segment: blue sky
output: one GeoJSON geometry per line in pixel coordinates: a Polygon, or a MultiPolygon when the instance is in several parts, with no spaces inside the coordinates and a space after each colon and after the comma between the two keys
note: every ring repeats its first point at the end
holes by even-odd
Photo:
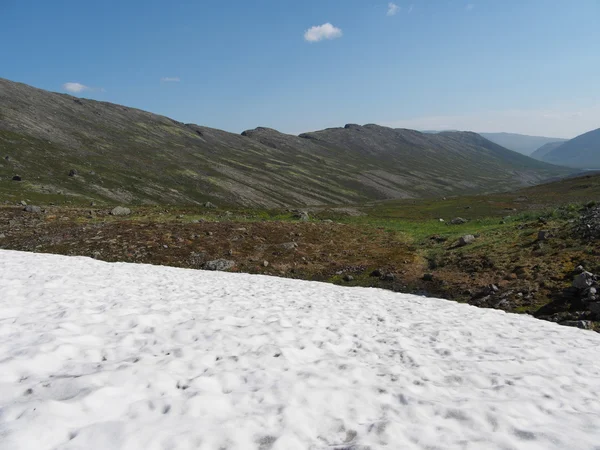
{"type": "Polygon", "coordinates": [[[502,131],[569,137],[600,126],[600,0],[496,0],[439,1],[311,0],[204,1],[124,0],[84,1],[0,0],[0,76],[46,89],[76,95],[133,106],[180,120],[237,132],[263,125],[293,133],[352,123],[371,123],[420,129],[458,128],[479,131],[502,131]]]}

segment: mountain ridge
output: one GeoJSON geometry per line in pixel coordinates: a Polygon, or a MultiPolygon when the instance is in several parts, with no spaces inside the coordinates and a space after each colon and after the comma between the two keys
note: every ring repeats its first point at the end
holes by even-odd
{"type": "Polygon", "coordinates": [[[0,78],[0,151],[4,160],[0,169],[0,195],[19,200],[28,196],[42,197],[50,201],[75,201],[89,199],[108,202],[151,204],[163,203],[196,204],[208,201],[252,207],[268,207],[334,204],[355,204],[373,200],[451,195],[496,191],[533,184],[549,178],[570,174],[571,170],[537,161],[507,150],[475,134],[427,135],[414,130],[398,130],[371,124],[363,126],[353,124],[293,136],[263,126],[237,134],[194,124],[189,124],[131,107],[50,92],[0,78]],[[12,182],[12,176],[21,176],[22,182],[12,182]]]}

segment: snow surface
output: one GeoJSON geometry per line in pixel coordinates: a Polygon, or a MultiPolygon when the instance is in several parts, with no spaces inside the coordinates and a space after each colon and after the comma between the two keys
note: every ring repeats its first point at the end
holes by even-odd
{"type": "Polygon", "coordinates": [[[144,265],[110,264],[85,258],[0,251],[0,449],[290,449],[597,449],[600,445],[600,334],[569,328],[521,316],[375,289],[337,287],[332,285],[251,275],[208,272],[144,265]]]}

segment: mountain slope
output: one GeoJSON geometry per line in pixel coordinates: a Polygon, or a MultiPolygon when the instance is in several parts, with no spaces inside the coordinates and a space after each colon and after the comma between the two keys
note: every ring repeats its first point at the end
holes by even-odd
{"type": "Polygon", "coordinates": [[[542,155],[538,154],[538,157],[544,161],[565,166],[586,169],[600,169],[600,128],[583,134],[574,138],[542,155]]]}
{"type": "Polygon", "coordinates": [[[540,147],[546,144],[556,142],[566,142],[566,139],[548,137],[524,135],[513,133],[479,133],[481,136],[506,148],[529,156],[540,147]]]}
{"type": "Polygon", "coordinates": [[[543,145],[532,153],[530,156],[535,159],[542,161],[544,161],[544,157],[555,149],[559,147],[565,143],[563,140],[558,142],[551,142],[543,145]]]}
{"type": "Polygon", "coordinates": [[[390,198],[406,198],[504,190],[567,174],[569,170],[526,158],[502,148],[472,133],[446,133],[427,135],[411,130],[397,130],[374,126],[356,126],[292,136],[262,127],[239,135],[205,127],[181,123],[163,116],[119,105],[83,99],[45,91],[22,84],[0,79],[0,154],[4,159],[0,165],[0,194],[11,200],[40,197],[48,201],[60,201],[90,198],[110,202],[145,203],[197,203],[210,200],[224,204],[266,207],[353,203],[390,198]],[[22,178],[21,182],[11,180],[16,174],[22,178]],[[75,176],[68,176],[71,170],[78,172],[75,176]]]}

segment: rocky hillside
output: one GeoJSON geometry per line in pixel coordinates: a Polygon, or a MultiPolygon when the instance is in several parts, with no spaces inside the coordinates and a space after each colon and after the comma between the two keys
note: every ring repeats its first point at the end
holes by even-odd
{"type": "Polygon", "coordinates": [[[600,169],[600,128],[576,137],[560,145],[549,148],[544,146],[538,150],[531,156],[550,163],[559,164],[570,167],[585,169],[600,169]]]}
{"type": "Polygon", "coordinates": [[[372,125],[355,125],[292,136],[262,127],[239,135],[196,125],[181,123],[166,117],[119,105],[83,99],[45,91],[0,78],[0,197],[7,201],[27,199],[50,202],[94,200],[135,204],[171,203],[190,204],[211,201],[216,203],[267,207],[359,203],[371,200],[436,196],[505,190],[568,174],[570,170],[534,160],[505,149],[473,133],[452,132],[429,135],[410,130],[398,130],[372,125]]]}

